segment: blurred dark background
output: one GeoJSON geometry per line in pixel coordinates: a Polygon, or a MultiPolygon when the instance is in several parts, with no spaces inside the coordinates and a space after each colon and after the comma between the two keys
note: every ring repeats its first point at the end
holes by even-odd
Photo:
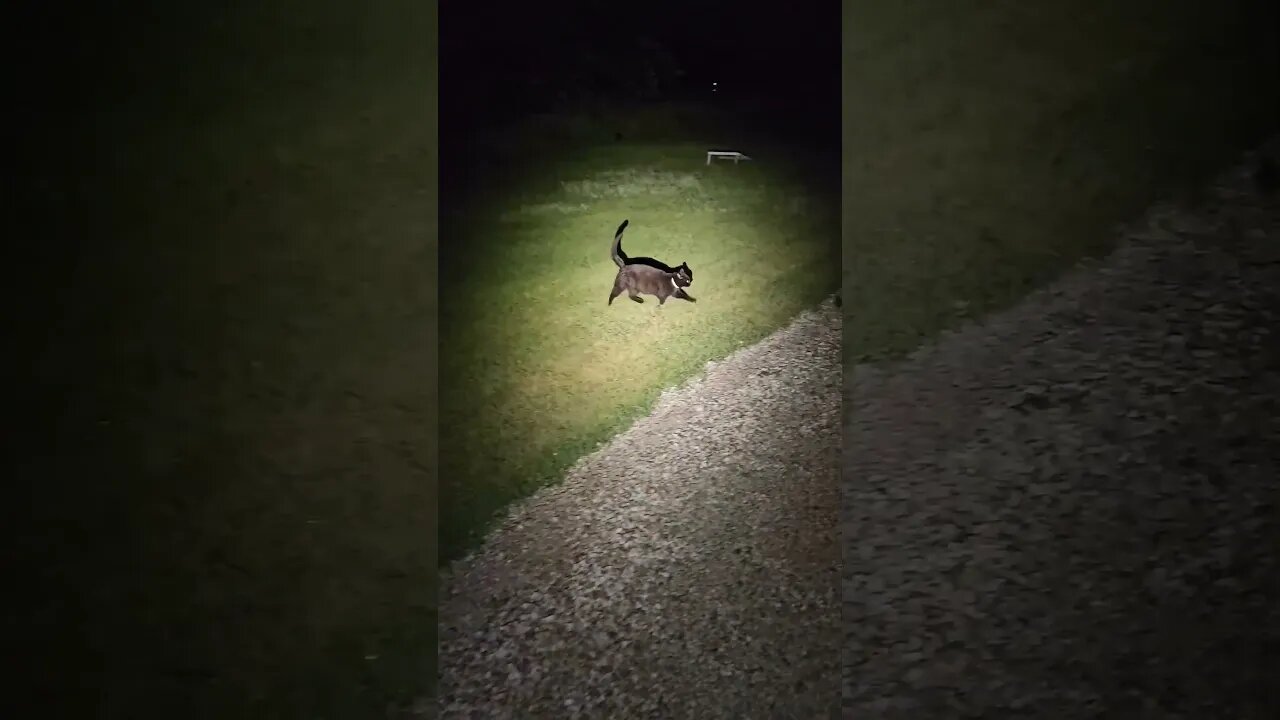
{"type": "Polygon", "coordinates": [[[839,4],[828,0],[784,8],[763,2],[725,4],[699,0],[689,2],[607,3],[568,0],[547,4],[501,3],[497,4],[447,3],[441,9],[441,23],[449,29],[441,35],[441,176],[445,181],[445,211],[463,205],[471,187],[493,181],[504,146],[541,146],[548,153],[602,141],[643,142],[717,138],[719,142],[828,154],[834,159],[840,140],[839,4]]]}
{"type": "Polygon", "coordinates": [[[19,671],[0,711],[7,717],[382,717],[423,691],[434,671],[434,618],[435,5],[397,0],[374,5],[288,0],[187,4],[129,0],[122,3],[9,3],[5,9],[5,80],[9,133],[7,354],[19,368],[9,407],[6,515],[8,600],[5,628],[19,671]]]}

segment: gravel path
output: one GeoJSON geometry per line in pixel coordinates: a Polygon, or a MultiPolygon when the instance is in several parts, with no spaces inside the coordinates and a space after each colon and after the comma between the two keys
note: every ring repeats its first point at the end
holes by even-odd
{"type": "Polygon", "coordinates": [[[1205,207],[1189,212],[1159,207],[1118,251],[1098,266],[1082,269],[1009,311],[958,331],[891,368],[861,367],[848,374],[841,508],[845,718],[1280,718],[1280,337],[1280,200],[1256,193],[1247,164],[1217,180],[1205,207]]]}
{"type": "Polygon", "coordinates": [[[838,713],[840,637],[837,523],[840,446],[840,313],[829,300],[760,343],[708,367],[705,376],[665,395],[651,415],[578,464],[562,483],[523,502],[477,554],[456,564],[441,582],[439,715],[443,718],[816,718],[838,713]]]}

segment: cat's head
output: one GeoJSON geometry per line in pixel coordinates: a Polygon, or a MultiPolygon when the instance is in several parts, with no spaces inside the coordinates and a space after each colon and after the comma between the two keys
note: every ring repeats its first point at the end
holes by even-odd
{"type": "Polygon", "coordinates": [[[675,268],[675,272],[676,284],[681,287],[687,287],[691,285],[693,278],[692,270],[688,266],[686,262],[682,262],[681,265],[675,268]]]}

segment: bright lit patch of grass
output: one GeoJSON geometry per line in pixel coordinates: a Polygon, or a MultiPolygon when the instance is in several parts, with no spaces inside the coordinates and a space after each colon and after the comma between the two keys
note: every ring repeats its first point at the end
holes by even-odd
{"type": "Polygon", "coordinates": [[[834,184],[810,175],[812,183],[789,180],[807,173],[789,161],[705,165],[705,145],[606,145],[522,169],[514,189],[449,222],[441,264],[441,553],[450,558],[476,541],[505,504],[556,478],[581,455],[643,413],[660,391],[694,374],[706,362],[759,339],[837,288],[839,227],[834,184]],[[639,305],[624,297],[606,304],[616,270],[608,254],[614,231],[623,219],[631,220],[622,245],[630,256],[651,256],[675,265],[686,260],[694,270],[693,303],[671,300],[661,310],[652,296],[639,305]]]}

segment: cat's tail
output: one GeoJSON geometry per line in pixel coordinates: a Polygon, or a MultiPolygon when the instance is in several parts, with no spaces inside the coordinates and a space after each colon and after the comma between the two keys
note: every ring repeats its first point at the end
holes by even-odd
{"type": "Polygon", "coordinates": [[[620,268],[624,266],[628,258],[621,248],[622,235],[629,223],[629,220],[625,219],[618,228],[615,235],[611,248],[611,256],[616,265],[620,268]]]}

